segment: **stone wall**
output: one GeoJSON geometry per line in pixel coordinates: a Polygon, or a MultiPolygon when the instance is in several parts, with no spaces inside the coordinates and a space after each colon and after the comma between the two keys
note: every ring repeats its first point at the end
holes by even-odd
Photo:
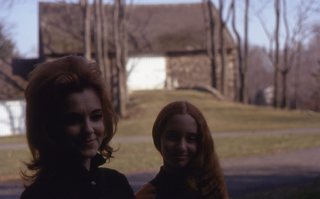
{"type": "Polygon", "coordinates": [[[211,84],[211,69],[209,65],[209,60],[207,56],[203,55],[187,55],[189,56],[182,55],[177,56],[173,56],[167,57],[166,72],[167,70],[167,87],[169,88],[186,87],[203,86],[211,84]]]}
{"type": "MultiPolygon", "coordinates": [[[[168,56],[167,59],[166,69],[167,73],[166,87],[170,89],[174,88],[189,87],[207,86],[211,86],[211,69],[209,59],[206,54],[194,54],[192,55],[180,55],[168,56]]],[[[233,101],[236,93],[235,84],[236,71],[235,68],[235,60],[233,54],[229,54],[227,62],[227,67],[226,74],[227,78],[225,89],[226,90],[225,97],[233,101]]],[[[217,79],[218,87],[219,89],[220,73],[221,69],[220,65],[220,61],[218,57],[217,62],[218,67],[216,71],[217,73],[217,79]]]]}

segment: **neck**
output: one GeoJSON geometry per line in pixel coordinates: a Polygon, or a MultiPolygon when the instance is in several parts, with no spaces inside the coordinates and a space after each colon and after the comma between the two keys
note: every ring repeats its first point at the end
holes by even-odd
{"type": "Polygon", "coordinates": [[[187,174],[186,169],[187,168],[176,168],[168,167],[167,165],[163,165],[164,172],[165,170],[167,174],[168,173],[169,173],[175,176],[181,176],[179,175],[185,176],[187,174]]]}
{"type": "Polygon", "coordinates": [[[84,159],[83,164],[83,165],[89,172],[91,164],[91,159],[87,158],[89,159],[84,159]]]}

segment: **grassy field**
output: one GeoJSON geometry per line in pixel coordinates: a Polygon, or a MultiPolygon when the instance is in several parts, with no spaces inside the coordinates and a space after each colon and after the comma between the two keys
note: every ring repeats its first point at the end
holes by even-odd
{"type": "MultiPolygon", "coordinates": [[[[289,151],[291,150],[302,149],[312,147],[320,147],[320,133],[316,133],[318,134],[296,135],[251,136],[221,137],[215,139],[216,148],[218,154],[221,159],[239,157],[256,156],[289,151]]],[[[126,174],[147,171],[157,171],[162,162],[161,157],[154,147],[151,141],[122,143],[124,142],[116,143],[112,146],[117,150],[114,154],[115,158],[112,159],[110,163],[106,164],[105,166],[116,169],[126,174]]],[[[23,149],[6,149],[0,150],[0,181],[19,178],[19,170],[24,168],[23,166],[23,162],[28,160],[29,154],[27,148],[23,149]]]]}
{"type": "MultiPolygon", "coordinates": [[[[211,128],[214,132],[239,131],[248,131],[299,128],[320,128],[320,114],[309,112],[276,110],[268,108],[257,107],[228,102],[223,102],[215,100],[213,96],[206,93],[190,91],[150,91],[146,92],[136,92],[131,95],[127,118],[120,120],[118,128],[118,135],[124,136],[131,135],[149,135],[154,120],[161,107],[174,100],[187,100],[193,103],[201,109],[206,117],[211,128]]],[[[320,132],[312,134],[272,135],[243,135],[228,137],[219,137],[215,138],[216,147],[218,154],[222,159],[227,158],[269,154],[311,147],[320,147],[320,132]]],[[[151,140],[137,142],[123,142],[115,143],[114,147],[119,149],[115,154],[115,158],[106,166],[118,169],[124,173],[129,174],[134,172],[149,171],[157,170],[161,164],[161,160],[160,156],[154,147],[151,140]]],[[[29,154],[27,148],[21,148],[17,149],[0,149],[0,181],[19,178],[19,171],[23,166],[22,162],[28,160],[29,154]]],[[[24,136],[0,137],[0,145],[14,143],[22,144],[26,142],[24,136]]]]}
{"type": "Polygon", "coordinates": [[[196,105],[204,114],[209,124],[211,131],[217,132],[228,131],[246,131],[269,130],[295,128],[320,128],[320,114],[318,113],[303,111],[276,110],[269,107],[261,107],[245,105],[231,102],[224,102],[216,100],[212,95],[207,93],[183,90],[179,91],[147,91],[135,92],[130,95],[130,99],[128,113],[128,117],[119,121],[118,134],[121,135],[137,135],[150,134],[153,123],[158,113],[164,105],[175,100],[187,100],[196,105]]]}

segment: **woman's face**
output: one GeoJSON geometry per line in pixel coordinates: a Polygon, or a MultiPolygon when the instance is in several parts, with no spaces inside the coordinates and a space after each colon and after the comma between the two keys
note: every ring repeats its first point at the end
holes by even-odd
{"type": "Polygon", "coordinates": [[[193,117],[188,114],[177,114],[172,117],[167,123],[163,134],[161,138],[161,152],[163,159],[164,167],[171,170],[178,170],[186,167],[194,158],[196,154],[198,146],[198,140],[199,134],[197,130],[197,126],[196,122],[193,117]]]}
{"type": "Polygon", "coordinates": [[[63,127],[64,131],[67,135],[72,141],[76,148],[80,153],[84,160],[89,160],[95,156],[102,142],[104,135],[105,128],[104,124],[102,108],[101,102],[99,98],[93,89],[86,89],[79,92],[75,92],[68,95],[65,102],[67,108],[64,110],[63,119],[64,122],[63,127]]]}

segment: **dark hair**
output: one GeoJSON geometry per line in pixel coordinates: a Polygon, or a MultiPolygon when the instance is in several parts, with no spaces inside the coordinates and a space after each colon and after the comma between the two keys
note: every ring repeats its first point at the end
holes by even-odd
{"type": "Polygon", "coordinates": [[[31,74],[28,85],[25,91],[26,105],[26,129],[27,139],[32,156],[30,163],[27,163],[27,168],[35,174],[30,175],[22,174],[26,179],[33,180],[37,178],[42,171],[48,169],[51,163],[59,158],[57,155],[62,146],[60,136],[62,136],[59,127],[61,121],[59,115],[63,106],[63,102],[68,94],[86,89],[93,89],[101,101],[102,107],[103,117],[105,128],[105,135],[99,150],[100,154],[108,160],[111,156],[113,149],[109,143],[115,133],[118,119],[111,105],[106,88],[105,82],[97,65],[89,62],[84,58],[77,56],[66,56],[53,61],[47,62],[37,65],[31,74]]]}
{"type": "Polygon", "coordinates": [[[197,154],[195,159],[190,166],[191,170],[189,178],[190,180],[190,187],[200,191],[204,196],[216,188],[218,189],[220,197],[224,199],[228,197],[225,184],[223,175],[214,146],[214,142],[211,135],[209,128],[205,119],[203,115],[199,109],[190,103],[186,101],[176,101],[171,103],[170,103],[163,108],[158,115],[154,123],[152,131],[153,141],[155,146],[157,150],[161,153],[161,138],[165,130],[167,122],[176,114],[189,114],[196,121],[198,133],[200,134],[198,145],[197,154]]]}

